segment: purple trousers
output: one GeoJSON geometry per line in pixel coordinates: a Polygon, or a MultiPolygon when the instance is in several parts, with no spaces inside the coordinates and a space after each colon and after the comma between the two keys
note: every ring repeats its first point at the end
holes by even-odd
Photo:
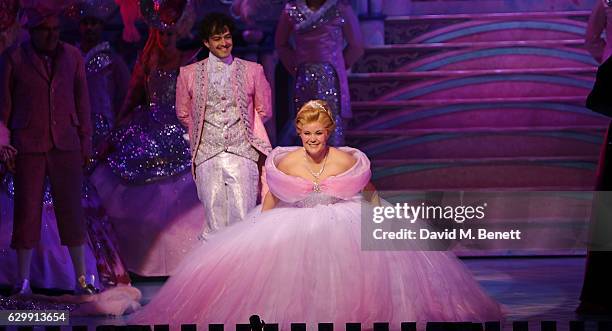
{"type": "Polygon", "coordinates": [[[27,249],[34,248],[40,240],[45,176],[49,177],[55,215],[57,220],[61,244],[67,246],[78,246],[86,243],[86,227],[81,199],[83,178],[82,159],[80,151],[63,151],[55,149],[42,153],[29,153],[17,154],[16,159],[14,220],[11,247],[15,249],[27,249]]]}

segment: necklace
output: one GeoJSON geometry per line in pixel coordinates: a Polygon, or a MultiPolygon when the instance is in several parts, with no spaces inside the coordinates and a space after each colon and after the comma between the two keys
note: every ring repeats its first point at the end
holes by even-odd
{"type": "MultiPolygon", "coordinates": [[[[329,155],[329,148],[326,152],[321,169],[317,172],[312,171],[305,163],[305,166],[306,170],[316,179],[313,181],[313,185],[314,183],[313,191],[319,193],[320,191],[319,178],[322,174],[325,168],[326,163],[328,155],[329,155]]],[[[304,157],[307,162],[308,160],[308,154],[304,148],[304,153],[305,153],[304,157]]]]}

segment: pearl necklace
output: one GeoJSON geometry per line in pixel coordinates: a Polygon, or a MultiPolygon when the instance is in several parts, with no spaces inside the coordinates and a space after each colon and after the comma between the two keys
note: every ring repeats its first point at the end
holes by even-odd
{"type": "MultiPolygon", "coordinates": [[[[325,168],[326,163],[328,155],[329,155],[329,148],[326,152],[321,169],[317,172],[312,171],[305,163],[305,167],[306,169],[315,179],[313,182],[313,191],[317,193],[321,193],[319,182],[320,182],[319,178],[322,174],[325,168]]],[[[303,149],[305,154],[304,158],[308,163],[308,156],[309,156],[305,149],[303,149]]]]}

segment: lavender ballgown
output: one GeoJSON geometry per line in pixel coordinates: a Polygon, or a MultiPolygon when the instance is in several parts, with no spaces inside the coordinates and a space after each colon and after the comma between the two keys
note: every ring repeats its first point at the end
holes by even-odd
{"type": "Polygon", "coordinates": [[[170,276],[178,264],[191,248],[198,243],[197,237],[201,232],[204,222],[204,211],[198,199],[194,182],[190,172],[191,156],[188,143],[184,138],[186,131],[180,124],[175,113],[175,92],[178,70],[165,70],[156,68],[142,75],[144,80],[141,87],[146,98],[146,105],[136,106],[132,111],[133,116],[127,124],[114,129],[110,137],[117,149],[109,155],[107,164],[100,165],[91,177],[116,230],[121,254],[129,271],[144,276],[170,276]]]}
{"type": "Polygon", "coordinates": [[[357,163],[344,173],[322,180],[319,193],[313,191],[313,183],[308,180],[287,175],[275,168],[280,159],[297,147],[278,147],[268,156],[265,169],[270,190],[280,201],[274,209],[264,212],[258,207],[243,221],[225,229],[188,255],[154,299],[131,318],[130,324],[171,323],[223,324],[248,323],[250,314],[259,314],[267,323],[278,323],[281,329],[288,330],[291,322],[305,322],[312,326],[319,322],[360,322],[371,326],[372,322],[389,321],[392,329],[398,329],[401,321],[472,321],[497,320],[501,318],[500,307],[480,287],[468,271],[453,254],[445,252],[403,251],[362,251],[360,243],[360,213],[364,202],[360,192],[370,179],[370,162],[362,152],[348,147],[340,148],[356,157],[357,163]]]}

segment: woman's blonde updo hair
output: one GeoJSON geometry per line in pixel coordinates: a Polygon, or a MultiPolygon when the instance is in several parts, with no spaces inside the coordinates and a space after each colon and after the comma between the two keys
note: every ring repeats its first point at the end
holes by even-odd
{"type": "Polygon", "coordinates": [[[336,125],[331,112],[329,105],[325,101],[321,100],[311,100],[303,105],[298,112],[296,116],[295,123],[296,129],[298,134],[300,134],[304,125],[312,123],[317,121],[323,125],[328,131],[328,134],[331,134],[334,130],[336,125]]]}

